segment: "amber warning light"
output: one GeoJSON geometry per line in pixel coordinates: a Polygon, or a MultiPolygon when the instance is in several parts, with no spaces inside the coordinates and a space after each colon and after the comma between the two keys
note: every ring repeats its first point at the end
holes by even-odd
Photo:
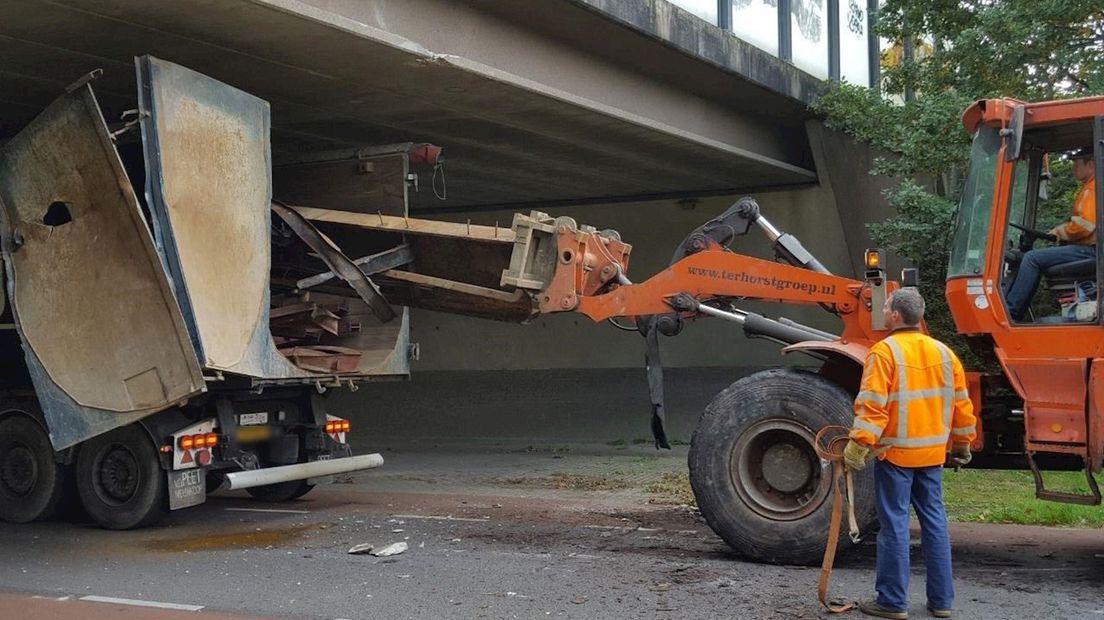
{"type": "Polygon", "coordinates": [[[349,432],[351,427],[349,420],[333,420],[325,423],[325,433],[334,433],[349,432]]]}
{"type": "Polygon", "coordinates": [[[179,436],[178,443],[179,448],[183,450],[188,450],[202,448],[209,448],[217,446],[219,442],[219,434],[211,433],[179,436]]]}
{"type": "Polygon", "coordinates": [[[871,270],[884,269],[884,251],[879,249],[868,249],[865,253],[865,261],[866,269],[871,270]]]}

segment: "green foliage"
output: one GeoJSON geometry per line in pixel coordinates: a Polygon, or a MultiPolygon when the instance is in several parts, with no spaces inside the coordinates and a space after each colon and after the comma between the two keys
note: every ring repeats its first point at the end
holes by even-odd
{"type": "MultiPolygon", "coordinates": [[[[1004,523],[1074,527],[1099,527],[1104,524],[1104,512],[1097,506],[1073,505],[1035,499],[1033,478],[1028,471],[978,470],[968,468],[958,471],[944,470],[944,497],[949,520],[963,522],[1004,523]]],[[[1084,494],[1089,492],[1084,474],[1079,472],[1044,472],[1047,488],[1084,494]]]]}
{"type": "MultiPolygon", "coordinates": [[[[844,84],[833,85],[813,106],[829,127],[845,132],[887,153],[876,161],[871,173],[896,178],[899,184],[885,194],[896,215],[889,220],[869,225],[873,241],[920,268],[930,327],[937,337],[953,340],[954,329],[943,297],[943,276],[946,270],[954,209],[962,190],[971,139],[960,122],[962,111],[975,99],[998,97],[1042,100],[1104,93],[1104,3],[1099,0],[886,0],[877,17],[876,34],[915,50],[914,59],[889,62],[903,55],[887,54],[883,61],[883,86],[889,97],[875,90],[844,84]]],[[[1053,179],[1048,200],[1040,207],[1040,226],[1051,226],[1067,216],[1074,186],[1066,162],[1052,162],[1053,179]]]]}

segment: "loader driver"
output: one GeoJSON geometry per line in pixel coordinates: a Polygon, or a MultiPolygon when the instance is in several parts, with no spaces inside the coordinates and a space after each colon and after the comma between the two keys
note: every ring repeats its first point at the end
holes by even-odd
{"type": "Polygon", "coordinates": [[[1013,281],[1006,294],[1006,301],[1012,320],[1021,321],[1026,313],[1044,270],[1057,265],[1095,257],[1096,230],[1095,177],[1095,167],[1092,147],[1087,147],[1074,152],[1071,157],[1073,178],[1081,185],[1075,197],[1071,216],[1068,221],[1048,231],[1060,241],[1062,245],[1031,250],[1024,255],[1013,281]]]}
{"type": "Polygon", "coordinates": [[[859,392],[855,401],[855,416],[844,456],[845,465],[856,472],[865,467],[873,449],[886,448],[874,463],[875,493],[880,529],[877,536],[875,599],[861,602],[858,608],[867,615],[901,620],[908,617],[909,545],[909,504],[913,505],[921,527],[921,540],[927,578],[927,606],[933,617],[950,618],[954,595],[947,518],[942,496],[942,466],[946,463],[957,468],[971,461],[970,443],[976,437],[975,418],[961,362],[949,347],[919,331],[926,304],[916,288],[901,288],[886,300],[883,310],[890,335],[872,347],[866,359],[859,392]],[[947,459],[948,438],[953,442],[947,459]]]}

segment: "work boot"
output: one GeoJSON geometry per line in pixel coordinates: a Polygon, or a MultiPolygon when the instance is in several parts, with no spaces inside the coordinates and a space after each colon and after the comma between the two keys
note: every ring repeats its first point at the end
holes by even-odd
{"type": "Polygon", "coordinates": [[[931,603],[927,603],[927,608],[930,613],[933,617],[940,618],[952,618],[952,611],[949,609],[941,609],[934,607],[931,603]]]}
{"type": "Polygon", "coordinates": [[[876,600],[861,601],[859,607],[860,611],[867,615],[896,620],[907,620],[908,616],[907,611],[894,609],[888,607],[881,604],[876,600]]]}

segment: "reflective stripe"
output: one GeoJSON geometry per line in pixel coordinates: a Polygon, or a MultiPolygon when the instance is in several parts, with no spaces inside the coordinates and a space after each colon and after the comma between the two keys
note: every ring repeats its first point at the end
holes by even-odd
{"type": "Polygon", "coordinates": [[[976,433],[976,426],[972,425],[967,427],[958,427],[952,428],[951,433],[953,435],[970,435],[976,433]]]}
{"type": "Polygon", "coordinates": [[[864,430],[872,433],[876,440],[882,436],[883,429],[871,423],[856,417],[853,422],[853,429],[864,430]]]}
{"type": "Polygon", "coordinates": [[[856,397],[855,401],[857,402],[869,401],[880,406],[885,406],[891,397],[872,391],[861,391],[856,397]]]}
{"type": "Polygon", "coordinates": [[[945,344],[933,340],[940,354],[943,373],[943,383],[941,387],[916,390],[908,390],[907,373],[909,367],[905,363],[904,352],[892,336],[884,340],[891,350],[897,370],[897,389],[889,396],[888,402],[898,402],[897,413],[898,417],[897,432],[894,437],[885,437],[880,443],[900,447],[928,447],[946,443],[949,437],[949,431],[945,430],[939,435],[920,437],[910,437],[908,430],[908,405],[911,400],[917,400],[937,398],[941,399],[943,429],[949,429],[952,420],[955,395],[953,354],[945,344]]]}
{"type": "Polygon", "coordinates": [[[1071,221],[1085,229],[1089,233],[1095,232],[1096,227],[1095,223],[1091,222],[1084,218],[1079,216],[1071,216],[1071,221]]]}
{"type": "Polygon", "coordinates": [[[882,445],[887,445],[897,447],[911,448],[928,447],[936,446],[946,444],[949,438],[947,432],[939,435],[922,437],[884,437],[878,442],[882,445]]]}
{"type": "Polygon", "coordinates": [[[954,392],[954,375],[953,370],[952,355],[948,348],[943,343],[933,340],[937,345],[941,355],[944,372],[943,393],[942,397],[943,401],[943,428],[946,429],[950,427],[952,421],[954,392]]]}
{"type": "Polygon", "coordinates": [[[902,400],[917,400],[944,396],[949,391],[945,388],[929,388],[929,389],[909,391],[902,393],[895,392],[888,397],[889,402],[896,402],[902,400]]]}
{"type": "MultiPolygon", "coordinates": [[[[902,351],[891,335],[883,340],[889,347],[893,356],[897,372],[897,394],[907,394],[908,387],[906,373],[906,368],[902,351]]],[[[898,410],[898,420],[896,436],[901,437],[907,436],[908,398],[899,399],[898,410]]]]}
{"type": "Polygon", "coordinates": [[[956,390],[954,393],[955,400],[969,400],[969,394],[968,390],[956,390]]]}

